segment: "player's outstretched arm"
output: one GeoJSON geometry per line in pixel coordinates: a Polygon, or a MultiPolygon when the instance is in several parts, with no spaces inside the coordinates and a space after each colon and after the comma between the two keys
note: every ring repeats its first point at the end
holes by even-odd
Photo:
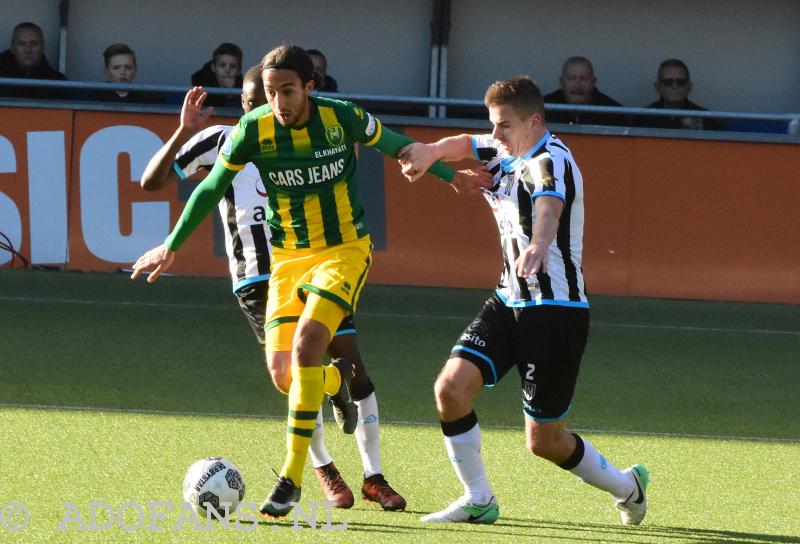
{"type": "Polygon", "coordinates": [[[415,181],[427,171],[437,160],[448,161],[455,161],[473,157],[470,134],[462,134],[457,136],[448,137],[433,143],[427,144],[415,142],[405,146],[399,150],[397,157],[403,169],[403,173],[411,182],[415,181]]]}
{"type": "Polygon", "coordinates": [[[565,203],[560,198],[549,196],[538,196],[534,204],[536,211],[536,218],[533,226],[531,240],[529,244],[520,254],[515,263],[517,276],[523,278],[539,272],[547,272],[548,256],[548,249],[557,234],[561,214],[565,203]]]}
{"type": "Polygon", "coordinates": [[[149,161],[141,180],[141,185],[144,190],[152,191],[161,189],[172,183],[177,182],[179,178],[173,166],[175,156],[182,146],[197,132],[205,128],[213,111],[213,106],[203,110],[202,106],[208,94],[200,86],[191,88],[186,94],[180,116],[180,122],[179,126],[170,138],[149,161]]]}
{"type": "Polygon", "coordinates": [[[196,228],[218,203],[235,176],[237,172],[229,170],[218,162],[214,166],[208,176],[193,191],[176,225],[163,244],[146,252],[134,263],[131,279],[136,279],[144,272],[152,270],[147,280],[150,283],[154,282],[162,272],[166,271],[172,264],[176,252],[196,228]]]}
{"type": "Polygon", "coordinates": [[[458,192],[463,192],[470,195],[480,193],[480,189],[488,189],[492,187],[493,183],[492,174],[483,169],[469,169],[457,171],[451,184],[454,189],[458,192]]]}
{"type": "Polygon", "coordinates": [[[131,279],[136,279],[143,273],[151,271],[147,278],[147,283],[152,283],[157,280],[161,273],[167,270],[173,264],[175,253],[166,248],[164,243],[148,251],[137,259],[132,268],[131,279]]]}
{"type": "MultiPolygon", "coordinates": [[[[386,155],[397,158],[401,149],[410,144],[416,143],[413,139],[381,126],[381,134],[379,139],[373,144],[368,144],[374,147],[386,155]]],[[[425,169],[420,172],[420,176],[427,171],[437,177],[448,183],[452,182],[455,173],[453,169],[449,166],[440,161],[434,161],[425,169]]]]}
{"type": "Polygon", "coordinates": [[[167,249],[174,251],[178,250],[202,221],[217,205],[224,195],[234,178],[237,172],[227,168],[218,160],[208,175],[195,189],[190,196],[184,209],[175,226],[164,242],[167,249]]]}

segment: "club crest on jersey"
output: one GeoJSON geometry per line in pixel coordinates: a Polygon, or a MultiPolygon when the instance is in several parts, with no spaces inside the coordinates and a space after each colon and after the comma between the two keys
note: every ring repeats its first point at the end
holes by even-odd
{"type": "Polygon", "coordinates": [[[344,132],[342,126],[338,124],[334,124],[326,128],[325,133],[326,139],[331,146],[336,147],[340,146],[344,140],[344,132]]]}
{"type": "Polygon", "coordinates": [[[276,142],[269,138],[265,138],[259,141],[260,149],[262,153],[268,153],[276,151],[276,142]]]}

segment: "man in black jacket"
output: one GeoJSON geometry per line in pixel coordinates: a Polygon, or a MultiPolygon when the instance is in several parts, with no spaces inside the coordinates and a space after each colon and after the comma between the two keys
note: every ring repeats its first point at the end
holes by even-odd
{"type": "MultiPolygon", "coordinates": [[[[49,65],[44,53],[45,47],[43,33],[39,26],[31,22],[23,22],[16,26],[12,34],[10,48],[0,54],[0,77],[57,80],[66,80],[65,76],[49,65]]],[[[64,98],[69,95],[65,90],[40,87],[30,87],[2,86],[0,90],[0,96],[31,98],[64,98]]]]}
{"type": "MultiPolygon", "coordinates": [[[[692,89],[692,83],[687,65],[682,60],[671,58],[662,62],[659,67],[654,87],[659,96],[658,100],[645,107],[652,109],[674,109],[706,111],[705,108],[689,100],[688,97],[692,89]]],[[[636,125],[657,128],[689,129],[700,130],[722,130],[724,126],[716,119],[686,116],[644,116],[637,121],[636,125]]]]}
{"type": "Polygon", "coordinates": [[[548,123],[610,125],[622,125],[627,124],[627,119],[622,116],[616,116],[609,114],[572,111],[547,111],[547,104],[562,104],[596,106],[622,106],[619,102],[599,91],[596,86],[597,79],[594,74],[593,66],[587,58],[580,56],[574,56],[569,58],[564,62],[559,80],[561,88],[544,96],[546,112],[546,119],[548,123]]]}

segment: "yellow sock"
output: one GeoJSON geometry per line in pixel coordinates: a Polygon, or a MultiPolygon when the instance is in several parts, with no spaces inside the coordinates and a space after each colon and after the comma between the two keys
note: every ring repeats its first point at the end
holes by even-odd
{"type": "Polygon", "coordinates": [[[331,364],[322,367],[324,370],[324,392],[330,396],[335,395],[340,390],[342,378],[339,370],[331,364]]]}
{"type": "Polygon", "coordinates": [[[300,367],[294,366],[292,383],[289,392],[289,412],[287,420],[287,456],[280,475],[291,479],[295,485],[300,487],[308,449],[315,426],[318,413],[321,407],[323,396],[323,370],[321,366],[307,367],[300,367]]]}

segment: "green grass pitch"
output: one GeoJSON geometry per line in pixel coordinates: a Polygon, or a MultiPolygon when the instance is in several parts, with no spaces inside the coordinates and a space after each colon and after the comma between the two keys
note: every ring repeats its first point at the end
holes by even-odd
{"type": "MultiPolygon", "coordinates": [[[[800,355],[800,306],[594,297],[591,334],[569,421],[611,461],[622,467],[641,461],[651,472],[648,516],[640,527],[621,527],[610,497],[525,451],[518,379],[512,376],[482,393],[476,406],[484,437],[484,460],[501,508],[501,519],[493,526],[419,524],[420,515],[443,507],[462,492],[444,452],[432,396],[432,383],[458,334],[479,308],[488,291],[367,286],[357,317],[362,351],[376,387],[381,411],[383,464],[388,479],[409,500],[406,513],[389,513],[365,502],[330,514],[333,527],[348,523],[345,531],[324,530],[324,512],[316,529],[295,530],[291,519],[226,529],[216,522],[212,531],[173,530],[181,512],[170,512],[151,529],[148,511],[140,528],[129,532],[115,522],[107,530],[83,531],[68,520],[68,502],[89,522],[90,502],[104,502],[119,510],[124,503],[179,502],[183,474],[195,459],[223,454],[239,465],[247,484],[247,501],[260,502],[275,482],[269,468],[279,469],[284,455],[286,398],[274,391],[265,374],[259,349],[224,280],[165,277],[153,285],[128,280],[124,274],[52,273],[0,270],[0,543],[91,542],[193,543],[306,542],[441,542],[800,543],[800,397],[797,378],[800,355]],[[9,511],[18,501],[28,509],[28,524],[21,530],[12,530],[22,516],[9,511]]],[[[327,423],[327,444],[344,476],[355,490],[360,484],[360,463],[354,440],[327,423]]],[[[301,505],[323,500],[310,469],[306,468],[301,505]]],[[[126,509],[122,525],[136,526],[136,510],[126,509]]]]}

